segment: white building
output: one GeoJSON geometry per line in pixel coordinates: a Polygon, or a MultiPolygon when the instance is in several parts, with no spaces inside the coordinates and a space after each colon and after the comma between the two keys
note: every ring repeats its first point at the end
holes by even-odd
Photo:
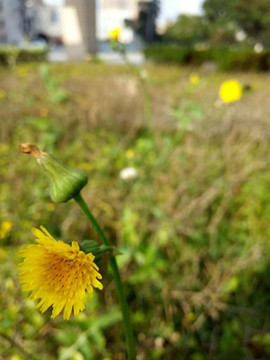
{"type": "Polygon", "coordinates": [[[25,5],[25,20],[28,27],[27,31],[31,38],[40,38],[48,41],[57,42],[61,42],[62,38],[61,12],[61,7],[57,6],[47,5],[41,0],[26,0],[25,5]]]}
{"type": "Polygon", "coordinates": [[[138,7],[138,0],[97,0],[97,38],[100,40],[104,40],[108,39],[108,35],[111,29],[118,27],[123,27],[126,19],[134,19],[137,17],[138,7]]]}
{"type": "Polygon", "coordinates": [[[31,39],[39,37],[45,39],[45,40],[60,41],[62,32],[61,23],[61,8],[59,7],[45,5],[42,0],[0,0],[0,43],[5,44],[21,45],[27,36],[31,39]]]}

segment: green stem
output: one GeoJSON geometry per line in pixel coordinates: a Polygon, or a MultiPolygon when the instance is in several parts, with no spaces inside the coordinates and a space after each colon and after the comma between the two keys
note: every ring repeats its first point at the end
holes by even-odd
{"type": "MultiPolygon", "coordinates": [[[[133,331],[130,318],[129,309],[126,298],[121,278],[116,260],[114,257],[110,257],[110,263],[112,271],[116,285],[117,291],[122,313],[125,333],[127,343],[129,359],[132,360],[136,360],[136,354],[133,331]]],[[[110,242],[97,221],[93,214],[92,214],[80,193],[74,198],[84,213],[90,221],[93,227],[99,236],[103,243],[107,246],[111,246],[110,242]]]]}
{"type": "Polygon", "coordinates": [[[145,124],[148,128],[149,129],[151,122],[151,101],[150,96],[145,79],[142,78],[141,75],[137,69],[129,60],[127,56],[126,49],[124,48],[120,48],[119,52],[122,57],[125,64],[134,72],[136,76],[139,80],[142,92],[143,101],[143,105],[144,117],[145,124]]]}

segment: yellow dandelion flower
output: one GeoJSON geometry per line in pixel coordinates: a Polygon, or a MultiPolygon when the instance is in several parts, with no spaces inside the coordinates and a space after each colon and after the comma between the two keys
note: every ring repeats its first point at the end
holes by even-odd
{"type": "Polygon", "coordinates": [[[109,36],[111,40],[113,40],[118,41],[120,34],[122,30],[121,27],[117,27],[112,29],[109,31],[109,36]]]}
{"type": "Polygon", "coordinates": [[[12,221],[8,220],[7,220],[3,222],[2,223],[0,226],[0,239],[3,239],[11,229],[13,225],[12,221]]]}
{"type": "Polygon", "coordinates": [[[229,103],[234,102],[239,100],[242,96],[242,88],[240,84],[237,80],[231,79],[233,80],[229,80],[222,83],[220,87],[219,94],[220,99],[224,101],[222,102],[229,103]]]}
{"type": "Polygon", "coordinates": [[[189,80],[192,85],[196,85],[200,83],[200,78],[197,74],[194,73],[190,74],[189,79],[189,80]]]}
{"type": "Polygon", "coordinates": [[[8,220],[4,221],[1,225],[1,230],[5,231],[6,232],[10,231],[13,225],[12,221],[11,220],[8,220]]]}
{"type": "Polygon", "coordinates": [[[101,290],[103,286],[98,279],[102,278],[98,271],[99,269],[94,262],[94,256],[92,253],[86,254],[80,250],[78,243],[73,241],[71,246],[63,241],[56,241],[42,225],[41,230],[37,229],[31,230],[36,237],[37,244],[28,245],[25,250],[20,250],[19,255],[25,259],[19,266],[20,274],[20,279],[23,291],[31,291],[30,299],[35,300],[40,299],[38,307],[43,314],[52,305],[52,313],[51,318],[55,318],[63,309],[63,319],[69,319],[73,309],[74,315],[78,315],[85,307],[86,293],[92,293],[94,287],[101,290]]]}

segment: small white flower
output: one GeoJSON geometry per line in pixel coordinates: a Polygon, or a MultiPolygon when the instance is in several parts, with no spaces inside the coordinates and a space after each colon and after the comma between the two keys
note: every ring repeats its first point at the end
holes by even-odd
{"type": "Polygon", "coordinates": [[[132,29],[128,28],[123,28],[121,32],[119,33],[118,40],[121,43],[126,45],[132,42],[134,38],[134,35],[132,29]]]}
{"type": "Polygon", "coordinates": [[[256,43],[254,47],[254,51],[257,53],[261,53],[262,52],[264,48],[262,44],[258,43],[256,43]]]}
{"type": "Polygon", "coordinates": [[[135,179],[138,175],[138,174],[137,170],[133,167],[127,167],[129,168],[125,168],[121,170],[119,175],[121,179],[126,180],[135,179]]]}
{"type": "Polygon", "coordinates": [[[236,32],[235,36],[236,40],[240,42],[245,40],[247,37],[246,33],[242,30],[240,30],[236,32]]]}

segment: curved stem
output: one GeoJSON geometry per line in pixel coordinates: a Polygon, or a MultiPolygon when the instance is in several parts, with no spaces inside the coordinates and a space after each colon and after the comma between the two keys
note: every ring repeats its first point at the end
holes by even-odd
{"type": "MultiPolygon", "coordinates": [[[[117,292],[121,308],[123,319],[125,334],[127,343],[129,359],[134,360],[136,359],[136,353],[133,333],[129,310],[122,282],[117,263],[115,257],[110,257],[110,264],[114,278],[117,290],[117,292]]],[[[97,221],[93,214],[92,214],[80,193],[74,197],[74,198],[82,210],[89,220],[102,241],[106,246],[111,246],[110,242],[97,221]]]]}

